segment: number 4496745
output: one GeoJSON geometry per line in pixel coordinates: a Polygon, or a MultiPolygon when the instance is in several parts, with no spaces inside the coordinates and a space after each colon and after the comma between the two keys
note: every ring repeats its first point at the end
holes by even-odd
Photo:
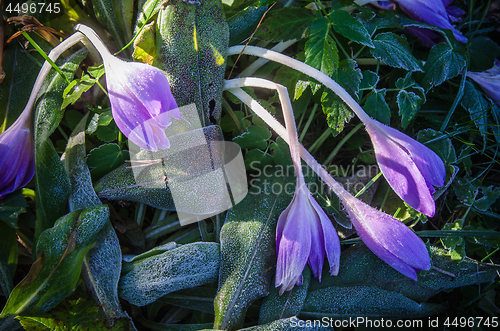
{"type": "Polygon", "coordinates": [[[483,326],[488,327],[492,327],[497,328],[499,325],[498,317],[459,317],[451,318],[449,317],[445,319],[444,324],[447,327],[474,327],[474,326],[478,327],[483,326]]]}
{"type": "Polygon", "coordinates": [[[19,14],[19,15],[24,14],[47,13],[59,13],[61,10],[60,3],[46,3],[41,2],[37,3],[29,3],[31,4],[26,3],[20,4],[18,3],[14,5],[10,2],[4,10],[9,13],[15,12],[19,14]]]}

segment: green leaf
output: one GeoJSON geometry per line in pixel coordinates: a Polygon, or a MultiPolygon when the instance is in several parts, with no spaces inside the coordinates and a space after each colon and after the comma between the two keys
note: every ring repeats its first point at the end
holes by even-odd
{"type": "Polygon", "coordinates": [[[285,41],[293,39],[301,39],[306,31],[316,18],[311,12],[311,11],[304,8],[292,7],[286,7],[276,11],[267,17],[255,35],[255,37],[266,40],[270,40],[274,42],[285,41]]]}
{"type": "Polygon", "coordinates": [[[245,118],[245,114],[241,111],[233,111],[223,116],[221,120],[220,125],[223,131],[228,132],[232,132],[232,135],[236,137],[237,136],[244,133],[246,129],[250,124],[250,121],[245,118]]]}
{"type": "MultiPolygon", "coordinates": [[[[67,84],[64,78],[53,70],[46,79],[41,91],[44,91],[39,98],[35,111],[34,122],[35,154],[35,181],[37,189],[36,199],[37,203],[37,220],[35,232],[35,240],[46,229],[50,228],[58,218],[66,214],[67,202],[70,191],[69,181],[63,166],[49,138],[61,121],[64,112],[61,107],[63,101],[62,96],[63,91],[67,84]]],[[[72,79],[80,63],[87,56],[87,51],[84,47],[66,59],[55,62],[60,68],[67,78],[72,79]]]]}
{"type": "Polygon", "coordinates": [[[454,275],[454,277],[434,269],[418,276],[417,282],[401,274],[377,257],[363,245],[356,245],[342,252],[339,275],[335,277],[330,276],[325,268],[321,284],[312,278],[309,288],[309,293],[301,315],[310,317],[319,315],[337,317],[359,316],[402,317],[415,317],[438,312],[444,307],[439,305],[426,303],[427,300],[440,292],[459,287],[488,282],[496,278],[496,267],[480,263],[468,258],[459,263],[453,260],[448,251],[431,246],[431,255],[433,266],[454,275]]]}
{"type": "Polygon", "coordinates": [[[469,58],[470,60],[469,71],[475,72],[479,72],[487,70],[494,66],[494,60],[500,56],[500,46],[496,42],[485,36],[479,36],[474,38],[470,39],[470,43],[469,52],[470,50],[469,58]]]}
{"type": "Polygon", "coordinates": [[[2,57],[3,58],[1,66],[5,72],[5,76],[0,87],[0,133],[7,129],[14,122],[24,109],[28,100],[39,70],[41,65],[35,60],[39,57],[33,57],[16,42],[12,42],[5,47],[2,57]]]}
{"type": "MultiPolygon", "coordinates": [[[[450,237],[445,237],[441,238],[441,241],[444,247],[451,250],[455,250],[457,246],[457,245],[461,245],[463,242],[463,237],[458,237],[448,236],[450,237]]],[[[445,224],[442,228],[442,230],[457,231],[459,231],[463,229],[464,221],[463,219],[458,219],[453,221],[453,223],[449,223],[445,224]]]]}
{"type": "Polygon", "coordinates": [[[245,156],[245,168],[248,170],[256,170],[261,169],[268,165],[272,164],[273,160],[273,156],[259,149],[252,149],[247,152],[245,156]]]}
{"type": "Polygon", "coordinates": [[[466,64],[465,57],[462,50],[452,48],[446,43],[441,43],[432,47],[427,60],[423,69],[425,73],[424,73],[421,86],[427,91],[434,86],[438,86],[446,80],[457,76],[466,64]]]}
{"type": "Polygon", "coordinates": [[[229,38],[229,30],[220,0],[206,0],[197,4],[180,1],[166,3],[158,13],[156,24],[156,48],[154,65],[165,71],[169,82],[171,90],[179,107],[195,103],[203,126],[208,126],[213,118],[215,123],[219,121],[222,105],[222,92],[229,38]],[[196,38],[192,37],[196,34],[196,38]]]}
{"type": "Polygon", "coordinates": [[[475,185],[469,180],[462,178],[456,178],[453,184],[453,187],[458,199],[460,200],[460,202],[467,206],[472,206],[478,193],[479,188],[475,185]]]}
{"type": "Polygon", "coordinates": [[[329,26],[327,18],[323,17],[316,20],[312,25],[310,29],[310,34],[308,40],[305,45],[305,54],[306,56],[305,63],[317,69],[331,77],[339,64],[338,50],[335,41],[329,36],[329,26]]]}
{"type": "MultiPolygon", "coordinates": [[[[262,17],[269,7],[266,5],[258,7],[254,6],[249,6],[243,10],[238,11],[237,13],[228,18],[229,32],[230,36],[229,45],[230,46],[236,45],[240,43],[244,40],[250,37],[257,27],[262,17]]],[[[267,20],[266,20],[264,24],[267,24],[267,20]]],[[[260,28],[259,30],[256,32],[260,32],[260,28]]],[[[270,16],[268,20],[272,17],[270,16]]]]}
{"type": "Polygon", "coordinates": [[[303,282],[301,286],[296,286],[290,291],[286,291],[283,295],[279,296],[279,288],[271,286],[269,295],[263,300],[260,311],[259,318],[259,324],[264,324],[273,322],[273,321],[295,316],[299,314],[302,309],[303,304],[306,298],[308,291],[309,283],[311,276],[311,272],[307,265],[302,274],[303,278],[303,282]]]}
{"type": "Polygon", "coordinates": [[[335,136],[342,132],[345,123],[349,122],[354,116],[354,114],[350,108],[335,94],[329,90],[328,90],[322,94],[321,103],[324,115],[327,115],[327,122],[330,128],[332,129],[335,136]]]}
{"type": "Polygon", "coordinates": [[[338,69],[336,72],[336,80],[353,98],[357,100],[358,98],[359,89],[362,78],[361,70],[357,67],[357,63],[353,60],[348,59],[340,61],[338,69]]]}
{"type": "Polygon", "coordinates": [[[461,105],[469,112],[471,120],[475,123],[476,127],[479,131],[483,138],[485,147],[486,143],[486,138],[488,123],[488,115],[487,111],[490,107],[490,104],[474,86],[472,83],[466,81],[465,86],[464,95],[461,101],[461,105]]]}
{"type": "Polygon", "coordinates": [[[219,279],[219,291],[215,300],[215,321],[214,328],[228,330],[235,330],[242,325],[248,307],[256,300],[268,294],[271,283],[271,278],[274,273],[275,255],[275,228],[279,216],[289,203],[292,197],[295,177],[283,178],[285,177],[267,176],[265,174],[253,180],[249,193],[244,200],[228,211],[224,225],[221,231],[221,263],[219,279]]]}
{"type": "Polygon", "coordinates": [[[95,133],[99,126],[108,126],[113,120],[111,110],[107,111],[105,111],[99,114],[94,114],[91,119],[85,132],[88,134],[92,134],[95,133]]]}
{"type": "Polygon", "coordinates": [[[197,287],[193,288],[189,288],[171,293],[158,299],[162,302],[170,304],[176,306],[199,311],[205,312],[210,314],[214,314],[214,300],[217,292],[217,288],[201,287],[197,287]]]}
{"type": "Polygon", "coordinates": [[[362,23],[352,16],[347,11],[341,10],[337,10],[332,13],[329,18],[332,23],[332,28],[339,34],[348,39],[371,48],[375,47],[371,40],[370,35],[362,23]]]}
{"type": "Polygon", "coordinates": [[[138,180],[142,183],[146,183],[150,182],[159,184],[154,187],[138,185],[132,169],[129,165],[123,164],[103,177],[95,184],[94,188],[100,198],[105,198],[111,200],[124,200],[144,203],[152,207],[169,210],[176,210],[169,188],[165,184],[164,180],[158,180],[164,177],[164,171],[158,167],[147,168],[146,171],[142,171],[138,180]]]}
{"type": "Polygon", "coordinates": [[[377,84],[379,81],[379,76],[374,72],[368,70],[364,70],[362,73],[362,80],[361,80],[359,89],[362,91],[365,90],[370,90],[375,89],[377,84]]]}
{"type": "Polygon", "coordinates": [[[127,36],[125,32],[120,24],[114,9],[114,5],[113,5],[115,1],[111,0],[94,0],[92,3],[95,14],[97,18],[102,24],[106,26],[109,32],[113,37],[119,47],[125,46],[127,42],[127,36]]]}
{"type": "Polygon", "coordinates": [[[184,245],[174,249],[136,261],[131,262],[132,266],[128,267],[130,271],[126,272],[120,279],[119,286],[119,296],[123,299],[137,306],[143,306],[155,301],[159,298],[169,293],[180,290],[209,283],[217,280],[220,260],[219,244],[202,242],[184,245]]]}
{"type": "Polygon", "coordinates": [[[99,206],[77,211],[60,218],[52,228],[46,230],[40,235],[37,247],[37,259],[31,268],[28,274],[13,290],[0,316],[42,314],[53,308],[72,292],[78,281],[80,275],[83,259],[88,250],[94,245],[103,228],[108,223],[109,213],[107,206],[99,206]]]}
{"type": "Polygon", "coordinates": [[[401,90],[397,96],[397,101],[399,110],[399,114],[402,118],[401,119],[401,124],[404,129],[406,129],[410,123],[415,117],[423,101],[421,97],[417,95],[413,92],[409,92],[405,90],[401,90]]]}
{"type": "Polygon", "coordinates": [[[17,235],[14,229],[3,222],[0,222],[0,231],[1,235],[0,244],[0,287],[4,296],[7,298],[11,292],[13,288],[13,277],[15,273],[17,265],[18,255],[18,250],[17,235]]]}
{"type": "Polygon", "coordinates": [[[113,143],[108,144],[104,144],[91,150],[88,156],[87,160],[87,164],[91,169],[90,173],[92,174],[93,178],[99,179],[125,162],[125,160],[129,158],[127,151],[122,151],[118,145],[113,143]]]}
{"type": "Polygon", "coordinates": [[[412,54],[407,43],[406,39],[393,33],[387,32],[378,34],[373,40],[374,47],[376,48],[369,50],[375,58],[384,61],[385,64],[397,68],[401,68],[410,71],[422,71],[421,64],[412,54]]]}
{"type": "Polygon", "coordinates": [[[86,92],[95,85],[95,84],[104,73],[104,69],[103,67],[98,71],[93,71],[97,75],[93,78],[85,74],[81,79],[76,79],[72,81],[65,89],[63,93],[63,102],[61,108],[65,109],[68,105],[73,104],[80,99],[81,95],[86,92]]]}
{"type": "Polygon", "coordinates": [[[274,151],[273,155],[276,165],[286,168],[289,166],[293,165],[293,163],[291,157],[289,145],[280,137],[278,137],[275,142],[271,144],[270,148],[274,151]]]}
{"type": "Polygon", "coordinates": [[[385,101],[386,89],[377,90],[375,89],[371,95],[367,99],[364,106],[366,113],[375,119],[385,124],[389,125],[391,116],[391,112],[389,107],[385,101]]]}
{"type": "Polygon", "coordinates": [[[270,131],[267,127],[257,126],[254,125],[247,127],[247,131],[241,135],[237,137],[233,138],[233,142],[237,143],[242,149],[246,149],[257,148],[262,150],[266,149],[269,140],[272,135],[270,131]]]}
{"type": "MultiPolygon", "coordinates": [[[[106,226],[94,245],[84,257],[82,271],[87,288],[97,303],[103,310],[112,325],[117,318],[128,317],[121,309],[118,298],[117,288],[121,270],[121,250],[117,236],[109,220],[106,226]]],[[[85,162],[86,151],[85,146],[85,127],[87,120],[87,114],[76,127],[69,140],[63,159],[66,171],[70,180],[71,190],[69,201],[70,212],[81,209],[100,206],[101,202],[98,198],[93,188],[89,170],[85,162]]]]}
{"type": "Polygon", "coordinates": [[[17,222],[19,215],[25,212],[27,205],[25,200],[23,196],[20,191],[19,192],[10,194],[1,200],[0,201],[0,220],[4,222],[14,229],[18,227],[17,222]]]}
{"type": "Polygon", "coordinates": [[[488,186],[490,187],[483,187],[481,188],[481,192],[483,196],[475,201],[474,203],[474,207],[475,207],[479,210],[484,211],[488,210],[492,204],[496,202],[500,197],[500,189],[496,188],[495,190],[493,186],[488,186]]]}

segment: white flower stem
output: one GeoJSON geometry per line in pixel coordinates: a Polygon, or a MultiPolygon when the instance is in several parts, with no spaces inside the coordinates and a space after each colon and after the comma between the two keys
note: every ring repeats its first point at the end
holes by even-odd
{"type": "Polygon", "coordinates": [[[228,48],[228,56],[242,53],[243,54],[257,56],[286,65],[315,79],[324,85],[335,93],[354,111],[361,121],[367,124],[373,121],[353,98],[349,94],[346,90],[328,76],[316,69],[302,62],[285,55],[267,49],[251,46],[233,46],[228,48]]]}
{"type": "MultiPolygon", "coordinates": [[[[227,90],[243,102],[260,117],[280,136],[290,145],[295,145],[290,143],[290,139],[289,134],[283,125],[276,120],[273,116],[254,99],[240,88],[242,87],[249,86],[266,88],[271,89],[277,89],[280,96],[280,100],[286,99],[289,101],[282,104],[284,114],[287,112],[293,112],[286,88],[284,92],[276,88],[277,84],[273,82],[257,78],[237,78],[224,82],[224,89],[227,90]]],[[[297,140],[297,145],[299,149],[301,158],[311,167],[344,203],[354,198],[351,194],[344,189],[340,184],[333,179],[325,168],[315,160],[315,159],[297,140]]]]}
{"type": "MultiPolygon", "coordinates": [[[[27,116],[31,117],[31,113],[35,102],[39,92],[49,72],[52,67],[48,61],[45,61],[38,75],[30,95],[30,97],[24,110],[20,117],[27,116]]],[[[48,54],[48,58],[49,58],[54,62],[58,59],[61,54],[74,45],[82,40],[86,37],[82,33],[76,32],[58,45],[48,54]]]]}
{"type": "Polygon", "coordinates": [[[103,59],[104,60],[114,57],[100,38],[96,33],[94,30],[87,26],[82,24],[77,24],[74,29],[84,34],[87,38],[93,45],[98,51],[103,59]]]}
{"type": "MultiPolygon", "coordinates": [[[[242,71],[238,76],[239,77],[245,77],[253,75],[256,71],[268,62],[270,61],[264,58],[260,58],[256,60],[242,71]]],[[[293,39],[288,41],[282,42],[280,42],[272,48],[270,49],[276,52],[281,52],[297,42],[299,40],[295,39],[293,39]]]]}

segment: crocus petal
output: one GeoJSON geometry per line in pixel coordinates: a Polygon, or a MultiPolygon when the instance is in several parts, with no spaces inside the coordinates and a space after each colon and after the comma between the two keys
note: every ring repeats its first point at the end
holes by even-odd
{"type": "Polygon", "coordinates": [[[416,235],[405,225],[393,217],[378,210],[353,197],[351,197],[348,201],[344,201],[344,205],[360,237],[370,250],[376,255],[395,269],[405,275],[417,281],[416,271],[426,270],[430,269],[430,258],[426,247],[420,238],[416,235]]]}
{"type": "Polygon", "coordinates": [[[374,147],[377,161],[384,176],[396,193],[413,208],[426,215],[433,216],[435,212],[435,203],[430,188],[433,185],[440,186],[444,185],[445,173],[444,164],[436,154],[426,147],[396,130],[377,122],[374,122],[365,126],[372,140],[374,147]]]}
{"type": "Polygon", "coordinates": [[[31,122],[30,120],[31,112],[27,112],[22,114],[7,130],[0,135],[0,155],[2,156],[0,162],[0,199],[12,192],[24,186],[30,181],[34,174],[34,149],[33,140],[31,132],[31,122]]]}
{"type": "Polygon", "coordinates": [[[285,223],[279,239],[279,243],[277,247],[278,254],[275,285],[277,287],[281,285],[280,294],[294,287],[300,278],[303,270],[308,260],[311,247],[311,232],[309,228],[308,213],[303,207],[306,203],[307,196],[296,192],[288,211],[285,223]]]}
{"type": "Polygon", "coordinates": [[[170,146],[163,130],[171,123],[170,117],[181,118],[176,102],[171,93],[168,81],[163,72],[157,68],[140,63],[128,63],[111,56],[104,56],[107,83],[113,116],[118,127],[133,143],[144,149],[155,151],[170,146]]]}
{"type": "Polygon", "coordinates": [[[397,130],[374,120],[371,124],[367,125],[377,129],[378,132],[382,132],[400,145],[403,146],[427,182],[438,187],[443,186],[446,178],[446,169],[442,160],[434,151],[422,144],[397,130]]]}
{"type": "Polygon", "coordinates": [[[467,76],[474,80],[496,104],[500,102],[500,61],[495,60],[494,66],[490,69],[483,72],[467,72],[467,76]]]}
{"type": "MultiPolygon", "coordinates": [[[[340,262],[340,250],[341,252],[340,241],[337,232],[334,227],[332,223],[325,213],[314,198],[310,195],[310,201],[319,216],[323,235],[324,249],[326,253],[327,258],[329,262],[330,270],[330,275],[338,275],[340,262]]],[[[318,281],[321,281],[320,277],[318,281]]]]}
{"type": "Polygon", "coordinates": [[[439,27],[452,30],[455,37],[459,42],[465,43],[468,40],[462,34],[451,25],[445,6],[441,0],[395,0],[407,14],[415,20],[433,25],[439,27]]]}

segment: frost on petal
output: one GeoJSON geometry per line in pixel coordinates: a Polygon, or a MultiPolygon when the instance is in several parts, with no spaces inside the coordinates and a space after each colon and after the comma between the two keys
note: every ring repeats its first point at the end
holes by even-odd
{"type": "Polygon", "coordinates": [[[373,143],[377,161],[384,176],[395,192],[413,208],[426,215],[433,216],[435,212],[435,203],[429,188],[428,184],[433,183],[425,178],[407,150],[389,137],[370,125],[365,126],[369,133],[373,143]]]}
{"type": "Polygon", "coordinates": [[[500,102],[500,61],[496,60],[495,61],[494,67],[483,72],[467,72],[467,76],[474,80],[496,104],[500,102]]]}
{"type": "Polygon", "coordinates": [[[303,207],[307,196],[296,192],[294,198],[290,204],[285,223],[277,244],[277,255],[278,253],[275,286],[281,286],[280,293],[281,294],[288,290],[292,289],[301,279],[302,272],[308,260],[311,247],[311,233],[309,227],[309,222],[307,218],[307,213],[303,207]]]}
{"type": "Polygon", "coordinates": [[[344,205],[360,237],[370,250],[376,255],[392,267],[406,276],[416,280],[416,271],[427,270],[430,268],[430,258],[426,247],[422,240],[405,225],[396,219],[389,215],[379,211],[355,198],[351,197],[344,205]]]}

